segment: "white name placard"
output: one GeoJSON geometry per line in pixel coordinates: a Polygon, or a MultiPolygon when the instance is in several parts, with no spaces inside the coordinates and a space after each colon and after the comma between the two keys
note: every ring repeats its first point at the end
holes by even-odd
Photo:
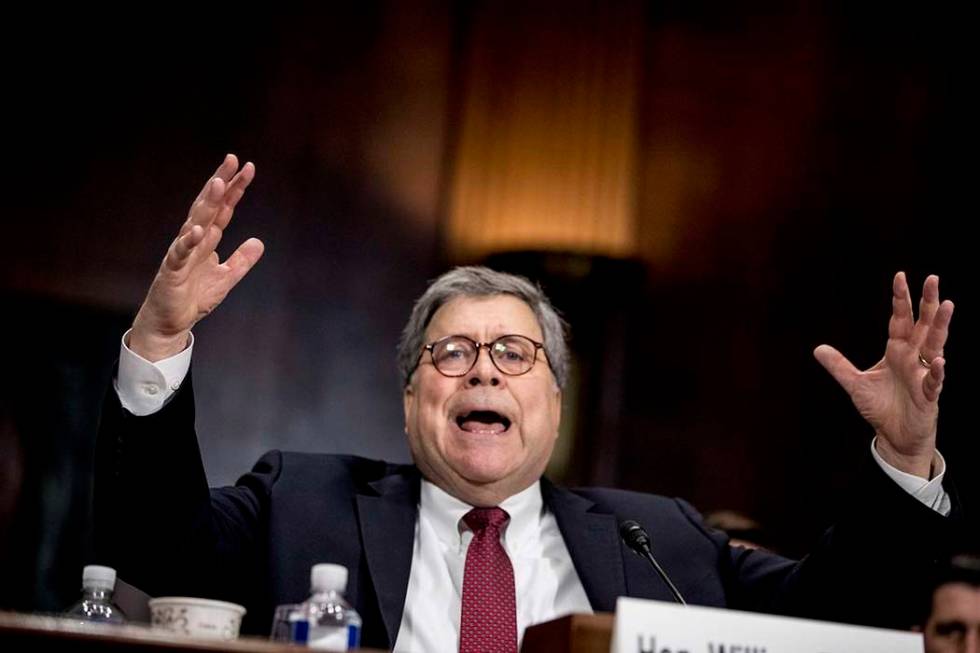
{"type": "Polygon", "coordinates": [[[685,606],[657,601],[627,598],[619,598],[617,604],[611,653],[906,653],[924,653],[922,634],[891,630],[696,606],[685,606]]]}

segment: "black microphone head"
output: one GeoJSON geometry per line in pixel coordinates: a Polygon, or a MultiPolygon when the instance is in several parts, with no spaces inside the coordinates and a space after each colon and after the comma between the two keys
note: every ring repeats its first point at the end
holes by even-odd
{"type": "Polygon", "coordinates": [[[686,605],[685,600],[655,558],[650,547],[650,537],[640,523],[634,520],[626,520],[620,523],[619,531],[622,539],[634,552],[648,561],[668,588],[676,601],[682,605],[686,605]]]}
{"type": "Polygon", "coordinates": [[[634,520],[624,520],[620,525],[619,531],[622,539],[633,550],[640,554],[650,549],[650,537],[640,523],[634,520]]]}

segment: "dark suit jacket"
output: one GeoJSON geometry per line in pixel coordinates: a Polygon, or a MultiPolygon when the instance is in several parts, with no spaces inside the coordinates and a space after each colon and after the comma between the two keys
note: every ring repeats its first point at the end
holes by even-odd
{"type": "MultiPolygon", "coordinates": [[[[123,409],[111,388],[103,411],[98,447],[95,502],[96,540],[101,563],[116,566],[120,577],[154,595],[198,595],[235,601],[248,607],[245,630],[265,635],[275,604],[301,601],[307,594],[310,567],[317,562],[337,562],[349,568],[348,597],[363,617],[363,645],[390,649],[398,632],[409,580],[420,485],[418,468],[349,456],[269,452],[235,486],[209,490],[194,431],[194,404],[189,379],[162,412],[137,418],[123,409]]],[[[617,526],[622,519],[638,519],[651,534],[654,554],[690,603],[901,627],[911,624],[937,560],[946,555],[956,517],[944,518],[902,491],[870,461],[865,484],[852,505],[803,562],[729,546],[725,535],[704,527],[697,512],[681,500],[611,489],[562,489],[542,480],[543,500],[555,517],[594,611],[613,611],[618,595],[672,600],[667,588],[645,563],[621,543],[617,526]]]]}

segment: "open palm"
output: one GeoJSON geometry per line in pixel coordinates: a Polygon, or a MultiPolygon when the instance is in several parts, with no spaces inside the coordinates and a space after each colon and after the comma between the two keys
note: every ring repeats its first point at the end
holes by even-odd
{"type": "Polygon", "coordinates": [[[204,186],[192,205],[187,218],[168,250],[133,325],[129,344],[134,351],[152,362],[177,353],[185,346],[188,333],[194,324],[214,310],[260,258],[264,250],[262,242],[252,237],[243,243],[222,263],[215,251],[233,215],[235,207],[254,177],[255,167],[247,162],[239,171],[237,157],[229,154],[204,186]]]}
{"type": "Polygon", "coordinates": [[[818,360],[848,393],[861,416],[870,423],[879,437],[879,452],[889,463],[906,472],[928,476],[935,450],[938,399],[943,386],[945,362],[943,351],[954,306],[950,300],[940,302],[937,276],[929,276],[924,283],[918,319],[914,318],[908,285],[904,273],[900,272],[894,276],[893,287],[892,315],[889,323],[889,336],[884,357],[869,369],[860,372],[846,357],[829,345],[818,346],[813,354],[818,360]]]}

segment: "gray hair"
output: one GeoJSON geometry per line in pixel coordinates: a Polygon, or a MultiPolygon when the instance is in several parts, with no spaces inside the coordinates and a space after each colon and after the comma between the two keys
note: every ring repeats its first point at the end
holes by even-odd
{"type": "Polygon", "coordinates": [[[458,297],[484,297],[503,294],[515,296],[525,302],[532,310],[542,331],[544,348],[548,363],[559,387],[564,388],[568,378],[569,352],[566,337],[567,325],[539,286],[521,276],[499,272],[480,266],[456,267],[434,280],[414,305],[408,321],[402,333],[397,352],[397,360],[403,383],[406,387],[417,365],[424,342],[425,331],[434,314],[441,306],[458,297]]]}

